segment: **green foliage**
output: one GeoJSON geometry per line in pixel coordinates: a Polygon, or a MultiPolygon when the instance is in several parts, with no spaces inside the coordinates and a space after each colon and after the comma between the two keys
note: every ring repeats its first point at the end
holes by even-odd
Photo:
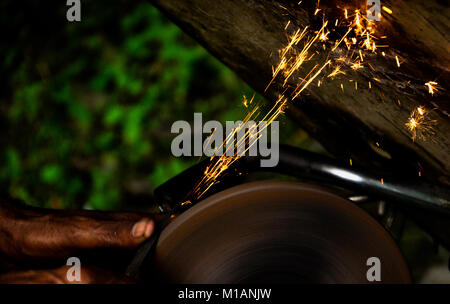
{"type": "Polygon", "coordinates": [[[253,91],[233,73],[182,32],[178,27],[168,21],[146,1],[128,2],[83,1],[82,22],[70,23],[65,20],[65,7],[61,2],[31,5],[25,11],[20,6],[1,9],[2,20],[8,21],[2,26],[17,34],[11,41],[1,41],[3,81],[7,88],[1,97],[8,102],[0,111],[2,122],[2,139],[0,182],[3,189],[8,189],[10,194],[34,205],[57,208],[80,207],[101,209],[130,208],[134,203],[132,197],[150,194],[152,189],[195,162],[195,159],[179,159],[171,156],[170,143],[173,136],[170,132],[170,125],[177,120],[193,120],[193,112],[202,112],[205,120],[240,120],[243,116],[242,95],[252,96],[253,91]],[[35,17],[45,16],[44,20],[35,17]]]}
{"type": "Polygon", "coordinates": [[[123,2],[116,5],[84,1],[82,22],[72,24],[60,19],[65,19],[65,7],[55,3],[34,8],[49,17],[47,26],[14,9],[2,13],[5,20],[17,20],[17,29],[23,33],[13,44],[2,43],[3,67],[8,88],[5,98],[9,103],[1,112],[5,125],[1,132],[5,143],[1,152],[0,183],[14,196],[36,205],[55,208],[82,207],[102,209],[114,209],[126,204],[123,200],[132,194],[149,193],[153,188],[192,164],[195,160],[172,158],[170,151],[170,126],[177,119],[192,120],[194,111],[203,111],[207,119],[219,119],[228,112],[239,112],[241,94],[249,89],[243,82],[188,37],[177,27],[163,18],[157,10],[145,1],[126,7],[123,2]],[[134,190],[133,184],[142,185],[134,190]],[[21,18],[28,21],[21,24],[21,18]]]}

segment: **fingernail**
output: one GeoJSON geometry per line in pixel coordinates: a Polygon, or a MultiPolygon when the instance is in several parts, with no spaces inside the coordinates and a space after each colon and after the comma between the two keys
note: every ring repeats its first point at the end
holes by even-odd
{"type": "Polygon", "coordinates": [[[150,237],[152,235],[154,227],[154,223],[153,221],[149,221],[146,226],[145,232],[144,235],[146,238],[150,237]]]}
{"type": "Polygon", "coordinates": [[[143,236],[145,232],[146,229],[147,219],[141,219],[141,220],[135,223],[132,229],[131,233],[134,238],[139,238],[143,236]]]}

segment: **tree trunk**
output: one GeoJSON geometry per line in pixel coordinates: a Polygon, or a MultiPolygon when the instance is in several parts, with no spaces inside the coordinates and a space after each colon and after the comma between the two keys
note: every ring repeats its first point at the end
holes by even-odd
{"type": "MultiPolygon", "coordinates": [[[[378,49],[376,54],[368,54],[366,58],[371,65],[332,79],[327,77],[319,87],[316,80],[289,106],[287,113],[313,137],[317,139],[329,152],[338,158],[377,168],[387,168],[394,172],[419,177],[435,182],[450,183],[450,148],[449,141],[450,127],[447,83],[449,79],[450,55],[448,10],[444,1],[430,0],[390,1],[384,0],[380,2],[394,11],[391,15],[383,11],[381,21],[376,22],[377,34],[388,36],[382,44],[389,44],[385,56],[381,56],[382,49],[378,49]],[[427,115],[436,122],[434,128],[435,133],[424,140],[418,138],[414,141],[405,125],[412,111],[420,106],[432,111],[427,115]],[[432,96],[424,84],[429,81],[436,81],[445,89],[432,96]],[[396,55],[401,65],[397,66],[396,55]],[[354,82],[359,85],[356,91],[354,82]]],[[[344,8],[365,10],[365,1],[320,1],[321,13],[314,15],[317,2],[304,0],[299,6],[297,0],[226,0],[222,1],[200,0],[152,0],[155,5],[184,30],[198,41],[214,55],[233,70],[257,91],[263,94],[270,100],[274,100],[281,90],[281,85],[275,81],[268,91],[263,92],[272,77],[272,67],[278,64],[277,50],[285,47],[288,41],[285,28],[289,20],[290,34],[297,28],[303,29],[307,25],[322,23],[322,11],[333,24],[336,17],[342,18],[344,8]]],[[[341,44],[336,52],[329,53],[331,59],[340,55],[339,48],[346,50],[345,44],[341,44]]],[[[324,62],[325,58],[319,55],[312,59],[312,64],[324,62]]],[[[335,40],[327,42],[333,46],[335,40]]]]}

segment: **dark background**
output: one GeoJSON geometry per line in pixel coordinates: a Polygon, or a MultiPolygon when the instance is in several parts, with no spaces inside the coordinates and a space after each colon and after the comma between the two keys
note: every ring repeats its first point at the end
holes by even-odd
{"type": "MultiPolygon", "coordinates": [[[[0,23],[3,34],[0,44],[1,65],[0,86],[0,190],[31,205],[52,208],[78,208],[112,210],[149,210],[153,208],[152,191],[157,186],[196,162],[197,158],[174,158],[170,151],[170,144],[175,135],[170,133],[171,124],[177,120],[193,120],[193,112],[203,112],[203,120],[236,121],[244,117],[247,110],[242,104],[243,95],[250,99],[254,92],[231,71],[164,17],[147,1],[82,1],[80,22],[67,22],[65,1],[13,1],[0,3],[0,23]]],[[[427,276],[427,272],[437,270],[437,278],[448,277],[445,265],[448,252],[434,248],[432,240],[407,219],[402,238],[398,241],[417,281],[427,276]]],[[[281,142],[324,153],[323,149],[303,131],[286,118],[281,116],[281,142]]],[[[257,95],[257,100],[264,104],[264,100],[257,95]]]]}
{"type": "MultiPolygon", "coordinates": [[[[10,196],[24,200],[27,204],[55,208],[91,208],[95,209],[146,208],[151,201],[152,189],[197,161],[172,157],[169,144],[176,134],[170,134],[170,126],[177,120],[193,120],[193,112],[202,112],[204,121],[214,119],[221,121],[243,119],[247,110],[241,103],[244,94],[250,99],[254,92],[233,73],[174,25],[166,20],[148,1],[81,1],[81,22],[68,22],[66,18],[67,7],[65,1],[25,2],[1,5],[1,25],[8,37],[1,42],[0,51],[2,56],[1,91],[1,160],[0,181],[3,189],[7,189],[10,196]]],[[[286,119],[282,119],[282,137],[294,144],[308,144],[307,134],[290,124],[286,119]]]]}

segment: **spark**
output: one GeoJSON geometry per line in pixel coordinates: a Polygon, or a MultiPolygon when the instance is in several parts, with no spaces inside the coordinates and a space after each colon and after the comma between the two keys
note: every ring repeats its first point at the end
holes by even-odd
{"type": "Polygon", "coordinates": [[[318,76],[322,71],[331,61],[332,60],[328,60],[318,71],[314,76],[310,77],[310,79],[305,83],[301,89],[297,91],[297,92],[292,99],[293,99],[297,98],[300,93],[318,76]]]}
{"type": "Polygon", "coordinates": [[[340,74],[346,74],[345,72],[341,70],[341,66],[339,64],[338,66],[334,67],[336,68],[326,77],[334,79],[334,77],[340,74]]]}
{"type": "Polygon", "coordinates": [[[255,95],[254,93],[252,97],[249,101],[245,95],[243,95],[243,104],[247,109],[248,107],[248,106],[252,104],[252,103],[254,99],[255,95]]]}
{"type": "Polygon", "coordinates": [[[382,6],[382,9],[389,14],[392,14],[392,10],[389,8],[385,6],[382,6]]]}
{"type": "Polygon", "coordinates": [[[432,95],[434,95],[434,93],[439,91],[440,87],[439,87],[437,82],[433,81],[430,81],[426,83],[425,82],[425,86],[428,88],[428,92],[432,95]]]}
{"type": "Polygon", "coordinates": [[[355,23],[357,27],[360,27],[361,25],[360,23],[359,10],[355,10],[355,23]]]}
{"type": "Polygon", "coordinates": [[[340,44],[343,40],[352,30],[352,28],[349,28],[347,32],[346,33],[337,44],[333,47],[332,51],[336,51],[335,50],[340,44]]]}
{"type": "MultiPolygon", "coordinates": [[[[202,179],[197,183],[192,192],[195,197],[199,198],[205,194],[212,186],[218,183],[217,179],[231,166],[231,164],[239,158],[236,154],[232,156],[228,156],[230,149],[234,149],[236,144],[236,151],[238,151],[240,146],[245,145],[247,139],[252,140],[251,136],[259,124],[250,128],[246,130],[245,135],[239,142],[233,142],[236,134],[244,127],[246,122],[253,118],[259,107],[255,107],[251,112],[249,112],[243,121],[243,123],[231,133],[227,135],[227,138],[223,142],[221,146],[222,148],[226,143],[226,150],[224,154],[219,157],[215,156],[210,157],[211,162],[204,171],[204,175],[202,179]],[[214,163],[213,161],[216,157],[217,159],[214,163]]],[[[253,142],[248,145],[248,150],[253,142]]]]}
{"type": "Polygon", "coordinates": [[[423,106],[419,106],[411,112],[410,116],[408,120],[405,124],[408,130],[410,131],[412,140],[414,141],[418,138],[426,141],[427,137],[431,136],[435,134],[434,127],[437,123],[437,121],[430,118],[429,113],[423,106]]]}
{"type": "MultiPolygon", "coordinates": [[[[215,135],[216,129],[215,127],[214,129],[210,134],[207,139],[208,139],[208,140],[205,145],[208,146],[211,141],[213,137],[214,133],[215,135]]],[[[244,96],[245,98],[245,95],[244,96]]]]}
{"type": "Polygon", "coordinates": [[[366,49],[370,50],[372,49],[370,36],[368,32],[366,32],[366,39],[364,41],[363,47],[364,45],[366,48],[366,49]]]}
{"type": "MultiPolygon", "coordinates": [[[[277,76],[279,72],[285,70],[288,64],[288,60],[286,57],[289,51],[305,37],[307,33],[308,25],[301,33],[299,28],[291,38],[287,46],[280,50],[280,58],[281,58],[280,62],[276,68],[273,72],[273,76],[266,88],[265,91],[268,89],[277,76]]],[[[291,68],[292,72],[300,65],[304,62],[306,58],[306,54],[309,48],[315,40],[304,50],[297,58],[295,62],[294,67],[291,68]]]]}
{"type": "Polygon", "coordinates": [[[320,34],[319,40],[323,42],[328,40],[328,37],[327,37],[329,33],[329,31],[326,33],[325,34],[322,30],[321,36],[320,34]]]}
{"type": "Polygon", "coordinates": [[[181,206],[189,205],[193,203],[189,200],[187,200],[185,201],[182,203],[181,202],[181,206]]]}
{"type": "Polygon", "coordinates": [[[424,109],[422,107],[418,107],[417,109],[418,113],[422,116],[425,114],[424,109]]]}
{"type": "Polygon", "coordinates": [[[322,27],[319,31],[314,37],[309,39],[303,48],[298,54],[293,61],[294,63],[287,68],[285,70],[285,77],[283,85],[285,85],[291,76],[301,67],[304,62],[309,60],[312,56],[308,58],[308,52],[314,43],[320,36],[320,32],[322,32],[329,22],[325,21],[322,26],[322,27]]]}
{"type": "Polygon", "coordinates": [[[286,30],[289,26],[291,21],[289,20],[286,25],[284,29],[286,30]]]}
{"type": "MultiPolygon", "coordinates": [[[[279,49],[277,63],[272,66],[272,77],[266,86],[265,91],[276,82],[283,92],[270,110],[265,115],[261,121],[267,121],[265,128],[285,111],[286,107],[314,82],[319,87],[329,78],[333,79],[340,74],[346,74],[347,69],[356,71],[365,67],[366,63],[374,71],[370,61],[372,57],[362,51],[377,53],[377,48],[389,47],[385,44],[378,44],[376,33],[376,23],[369,20],[358,9],[350,11],[355,13],[349,14],[349,8],[344,8],[344,18],[335,18],[334,29],[327,29],[328,22],[324,14],[322,26],[318,31],[313,31],[308,26],[295,30],[288,35],[288,40],[283,48],[279,49]],[[345,27],[345,34],[332,44],[324,43],[330,40],[330,33],[336,30],[338,26],[345,27]],[[344,41],[348,51],[336,58],[331,65],[330,53],[335,52],[344,41]],[[325,56],[321,56],[322,49],[328,53],[325,59],[304,71],[303,66],[315,56],[315,58],[325,58],[325,56]],[[332,71],[325,76],[320,76],[328,66],[332,71]]],[[[222,144],[231,154],[226,152],[221,156],[212,156],[201,180],[195,186],[192,193],[197,199],[203,196],[211,187],[219,182],[221,177],[240,156],[237,152],[239,146],[247,151],[258,139],[261,135],[260,125],[258,123],[253,130],[245,130],[245,139],[235,139],[236,132],[240,129],[235,129],[222,144]],[[256,131],[256,138],[252,138],[252,131],[256,131]]],[[[413,133],[414,139],[430,132],[428,126],[432,126],[434,122],[427,117],[428,112],[422,107],[418,107],[410,118],[407,124],[408,129],[413,133]]],[[[244,124],[261,113],[258,106],[254,106],[243,120],[244,124]]],[[[432,95],[437,91],[437,83],[429,82],[425,84],[432,95]]],[[[250,101],[243,95],[243,103],[246,108],[250,108],[254,95],[250,101]]],[[[292,29],[293,25],[290,19],[285,25],[284,30],[292,29]]],[[[314,13],[316,16],[321,10],[318,0],[314,13]]],[[[354,82],[355,90],[359,90],[357,80],[348,80],[354,82]]],[[[383,10],[391,15],[392,11],[384,6],[383,10]]],[[[397,67],[400,67],[400,59],[396,56],[397,67]]],[[[343,93],[344,86],[341,81],[340,86],[343,93]]],[[[368,86],[370,90],[373,84],[369,81],[368,86]]],[[[373,78],[374,81],[381,82],[378,78],[373,78]]],[[[287,7],[279,6],[286,11],[287,7]]],[[[352,165],[352,158],[349,163],[352,165]]],[[[386,55],[383,50],[382,55],[386,55]]]]}
{"type": "MultiPolygon", "coordinates": [[[[202,178],[195,186],[192,193],[197,199],[203,196],[211,187],[219,182],[219,179],[241,155],[236,152],[240,147],[245,149],[244,154],[258,139],[261,135],[262,129],[259,122],[252,130],[246,129],[244,139],[240,139],[239,142],[235,142],[234,136],[239,129],[233,131],[222,144],[222,147],[226,143],[226,152],[221,156],[212,156],[209,164],[205,170],[202,178]],[[253,131],[257,134],[256,138],[250,138],[253,131]],[[248,140],[248,146],[245,144],[248,140]]],[[[287,81],[300,69],[303,63],[311,59],[314,54],[309,55],[309,52],[313,45],[322,35],[326,36],[325,31],[328,22],[324,21],[321,29],[313,36],[306,37],[308,32],[308,27],[304,27],[303,31],[297,30],[290,38],[286,47],[279,50],[280,60],[276,68],[272,68],[272,78],[265,90],[267,90],[276,78],[280,75],[284,76],[283,86],[286,85],[287,81]],[[305,38],[307,38],[302,50],[298,51],[294,47],[305,38]]],[[[265,116],[261,121],[267,121],[267,125],[263,128],[267,128],[279,115],[283,114],[289,100],[293,100],[299,96],[322,72],[332,61],[328,60],[319,69],[317,64],[310,70],[293,92],[293,98],[287,98],[281,95],[271,110],[265,116]]],[[[242,126],[252,118],[256,112],[255,108],[243,121],[242,126]]],[[[251,103],[244,98],[244,105],[251,103]]]]}
{"type": "Polygon", "coordinates": [[[364,67],[360,62],[361,61],[358,61],[354,62],[351,66],[351,67],[353,70],[357,70],[360,69],[364,67]]]}
{"type": "Polygon", "coordinates": [[[396,55],[395,57],[397,66],[400,67],[400,64],[398,56],[396,55]]]}
{"type": "Polygon", "coordinates": [[[351,48],[351,44],[346,37],[345,39],[344,37],[344,43],[345,43],[348,50],[352,49],[351,48]]]}

